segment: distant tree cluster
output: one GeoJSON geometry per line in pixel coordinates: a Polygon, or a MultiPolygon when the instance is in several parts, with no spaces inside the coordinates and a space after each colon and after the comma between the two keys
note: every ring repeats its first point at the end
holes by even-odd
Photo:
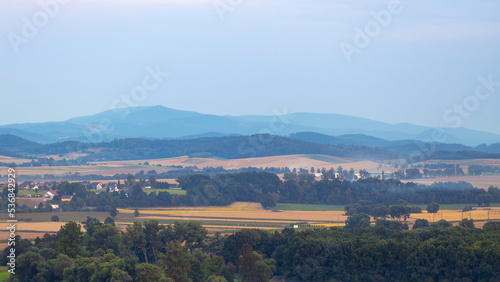
{"type": "Polygon", "coordinates": [[[444,165],[429,166],[432,167],[444,167],[444,169],[430,169],[425,166],[429,165],[423,166],[425,167],[422,171],[418,168],[408,168],[399,170],[394,172],[394,177],[400,179],[413,179],[426,178],[445,177],[460,176],[464,176],[465,174],[462,168],[458,165],[449,166],[442,164],[444,165]]]}
{"type": "Polygon", "coordinates": [[[409,218],[412,213],[422,213],[422,209],[417,206],[408,206],[406,201],[400,200],[400,204],[391,206],[380,204],[375,206],[372,201],[367,200],[363,200],[357,203],[344,206],[347,215],[365,214],[370,216],[376,219],[380,219],[384,220],[389,217],[392,219],[404,220],[405,221],[409,218]]]}
{"type": "Polygon", "coordinates": [[[492,166],[476,165],[470,165],[468,169],[468,174],[472,176],[479,176],[483,174],[483,173],[500,174],[500,167],[496,166],[492,166]]]}

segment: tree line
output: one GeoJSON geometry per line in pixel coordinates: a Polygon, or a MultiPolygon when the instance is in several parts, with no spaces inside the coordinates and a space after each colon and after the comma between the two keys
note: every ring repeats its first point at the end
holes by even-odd
{"type": "MultiPolygon", "coordinates": [[[[411,230],[400,229],[401,221],[391,225],[381,220],[373,227],[362,227],[363,218],[350,216],[346,228],[314,229],[299,231],[287,228],[283,230],[272,232],[255,229],[244,229],[225,236],[218,234],[207,236],[207,230],[197,222],[178,222],[164,226],[153,220],[135,222],[122,231],[115,227],[113,221],[100,222],[97,218],[87,217],[82,226],[75,222],[69,222],[53,235],[46,234],[33,242],[16,236],[16,274],[11,276],[11,281],[235,281],[267,281],[276,276],[292,281],[324,281],[331,280],[352,281],[409,280],[414,281],[435,280],[457,280],[492,281],[500,276],[500,222],[487,222],[482,229],[475,228],[473,221],[465,219],[456,227],[443,220],[430,225],[424,219],[415,224],[411,230]]],[[[5,266],[10,250],[6,248],[1,255],[0,262],[5,266]]]]}

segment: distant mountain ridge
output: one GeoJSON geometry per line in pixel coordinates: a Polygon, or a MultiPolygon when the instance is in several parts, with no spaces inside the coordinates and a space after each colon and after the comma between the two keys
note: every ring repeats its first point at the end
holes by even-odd
{"type": "MultiPolygon", "coordinates": [[[[121,138],[174,139],[200,137],[214,137],[268,133],[275,135],[286,136],[302,132],[311,132],[331,136],[344,136],[342,142],[350,138],[353,143],[359,142],[367,146],[366,141],[355,140],[362,136],[368,136],[389,141],[414,140],[427,142],[441,141],[469,146],[476,146],[484,143],[489,144],[500,142],[500,135],[462,128],[442,128],[436,129],[424,126],[403,123],[397,124],[390,124],[363,118],[336,114],[296,113],[277,116],[220,116],[172,109],[161,106],[142,107],[120,108],[103,112],[93,115],[73,118],[60,122],[13,124],[0,126],[0,134],[12,134],[28,140],[43,143],[49,143],[67,141],[99,142],[110,141],[121,138]],[[433,140],[433,136],[437,129],[444,134],[443,140],[433,140]]],[[[369,145],[375,148],[380,140],[372,139],[374,143],[369,145]]]]}

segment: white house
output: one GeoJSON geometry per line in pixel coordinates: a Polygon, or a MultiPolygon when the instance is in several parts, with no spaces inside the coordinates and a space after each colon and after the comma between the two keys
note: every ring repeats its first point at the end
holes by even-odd
{"type": "Polygon", "coordinates": [[[52,200],[55,195],[57,195],[57,191],[53,190],[49,190],[51,191],[46,192],[43,197],[44,202],[45,201],[50,200],[52,200]]]}

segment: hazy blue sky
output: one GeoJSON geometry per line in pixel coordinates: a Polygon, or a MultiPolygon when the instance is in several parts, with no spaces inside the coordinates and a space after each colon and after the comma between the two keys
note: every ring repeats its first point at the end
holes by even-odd
{"type": "Polygon", "coordinates": [[[273,110],[286,108],[288,112],[309,112],[336,113],[364,117],[391,123],[407,122],[432,126],[452,126],[459,122],[463,127],[500,133],[500,0],[426,0],[400,1],[400,7],[394,9],[395,1],[355,0],[215,0],[75,0],[55,5],[55,0],[44,10],[37,1],[0,0],[0,87],[2,110],[1,124],[65,120],[72,117],[97,113],[116,106],[146,81],[149,89],[146,94],[132,101],[136,105],[162,105],[173,108],[216,114],[273,114],[273,110]],[[372,32],[369,43],[361,44],[348,63],[340,46],[355,46],[356,28],[364,30],[368,26],[372,32]],[[157,68],[170,74],[157,84],[148,78],[148,70],[157,68]],[[480,99],[473,97],[481,76],[498,84],[480,89],[480,99]],[[392,15],[375,28],[373,12],[392,15]],[[465,103],[469,103],[461,115],[454,113],[453,106],[465,103]]]}

